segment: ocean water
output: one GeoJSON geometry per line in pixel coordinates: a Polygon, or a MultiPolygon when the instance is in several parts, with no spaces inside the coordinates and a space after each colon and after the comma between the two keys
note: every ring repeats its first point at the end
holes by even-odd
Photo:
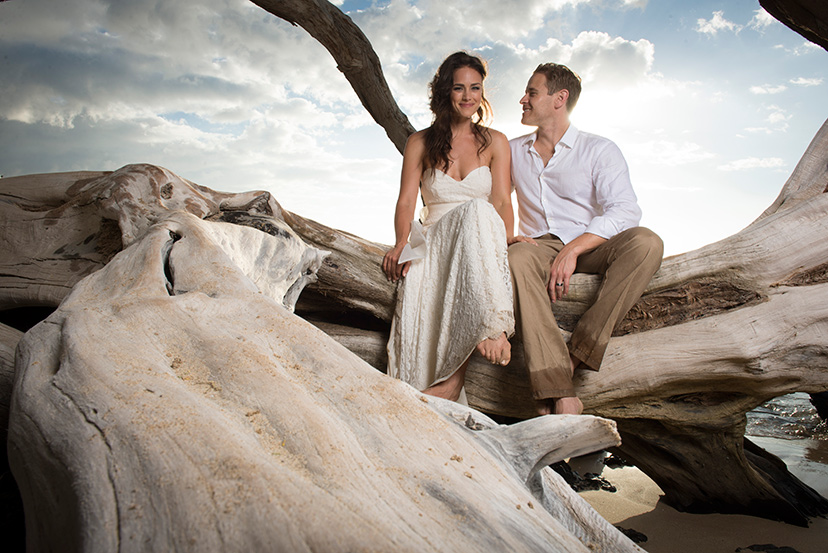
{"type": "Polygon", "coordinates": [[[828,423],[820,418],[811,402],[808,393],[795,393],[776,398],[768,402],[748,413],[746,435],[751,441],[784,460],[790,471],[805,483],[824,496],[828,498],[828,423]]]}
{"type": "Polygon", "coordinates": [[[748,422],[746,432],[748,436],[777,438],[789,440],[802,439],[828,440],[828,424],[820,419],[807,393],[795,393],[776,398],[762,405],[747,414],[748,422]]]}

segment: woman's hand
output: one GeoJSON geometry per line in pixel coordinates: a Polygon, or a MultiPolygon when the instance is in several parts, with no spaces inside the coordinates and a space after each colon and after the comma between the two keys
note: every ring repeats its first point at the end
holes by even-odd
{"type": "Polygon", "coordinates": [[[406,276],[410,266],[410,261],[400,264],[399,263],[399,259],[406,244],[402,242],[387,252],[384,257],[382,263],[382,268],[386,275],[389,281],[396,282],[401,278],[406,276]]]}
{"type": "Polygon", "coordinates": [[[532,244],[537,246],[537,242],[532,238],[527,236],[519,235],[517,236],[507,237],[507,247],[518,242],[524,242],[532,244]]]}

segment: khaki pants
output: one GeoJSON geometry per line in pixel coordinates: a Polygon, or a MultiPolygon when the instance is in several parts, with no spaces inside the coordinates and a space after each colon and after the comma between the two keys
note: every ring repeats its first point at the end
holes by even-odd
{"type": "Polygon", "coordinates": [[[508,250],[514,297],[516,322],[523,341],[526,362],[535,399],[567,397],[575,395],[571,374],[570,353],[588,367],[597,371],[600,367],[609,340],[614,329],[642,294],[661,263],[663,254],[663,243],[655,233],[643,227],[635,227],[618,234],[591,251],[579,256],[575,272],[602,274],[603,279],[594,303],[580,318],[567,346],[554,317],[547,289],[551,264],[564,245],[555,235],[546,235],[536,239],[538,246],[520,242],[513,244],[508,250]]]}

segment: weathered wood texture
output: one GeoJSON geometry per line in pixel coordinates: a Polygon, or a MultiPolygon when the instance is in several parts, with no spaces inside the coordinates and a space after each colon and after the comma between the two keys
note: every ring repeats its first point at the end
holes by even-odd
{"type": "Polygon", "coordinates": [[[545,464],[619,443],[612,421],[591,417],[545,417],[504,428],[466,407],[427,397],[376,370],[288,309],[291,290],[318,269],[320,252],[302,244],[284,223],[272,218],[272,234],[175,211],[149,228],[103,268],[79,282],[57,310],[20,340],[9,430],[9,458],[24,499],[29,551],[287,551],[415,551],[638,552],[642,551],[597,514],[545,464]],[[268,261],[259,254],[268,251],[273,267],[290,266],[297,270],[253,272],[250,268],[268,261]]]}
{"type": "Polygon", "coordinates": [[[299,25],[324,46],[336,60],[338,68],[350,83],[363,105],[376,122],[384,128],[389,138],[399,151],[403,152],[408,136],[415,131],[407,117],[398,107],[383,75],[379,59],[365,36],[350,18],[327,1],[287,0],[251,0],[256,4],[271,13],[295,25],[299,25]]]}
{"type": "Polygon", "coordinates": [[[320,301],[328,313],[338,304],[345,310],[364,312],[382,320],[391,320],[394,289],[383,277],[375,258],[384,254],[384,247],[350,234],[337,231],[283,210],[268,192],[258,191],[236,194],[216,192],[181,178],[162,167],[137,164],[126,166],[114,172],[75,172],[4,178],[0,184],[0,234],[4,237],[0,244],[0,311],[34,305],[57,306],[79,280],[104,266],[114,255],[154,223],[175,211],[182,210],[212,221],[222,221],[254,227],[267,233],[275,232],[269,218],[284,219],[309,243],[331,252],[318,274],[319,280],[310,295],[320,301]]]}
{"type": "Polygon", "coordinates": [[[115,172],[75,172],[4,178],[0,184],[1,213],[0,226],[0,310],[33,305],[57,305],[80,279],[104,266],[115,254],[130,244],[150,226],[173,211],[183,210],[201,217],[208,217],[221,211],[239,209],[281,217],[281,209],[267,192],[236,194],[220,193],[185,180],[160,167],[145,165],[132,165],[115,172]],[[141,180],[141,186],[130,186],[137,179],[141,180]]]}
{"type": "MultiPolygon", "coordinates": [[[[5,457],[5,453],[7,437],[8,419],[14,374],[14,363],[16,346],[23,334],[18,330],[0,323],[0,456],[5,457]]],[[[0,460],[0,467],[5,463],[0,460]]]]}

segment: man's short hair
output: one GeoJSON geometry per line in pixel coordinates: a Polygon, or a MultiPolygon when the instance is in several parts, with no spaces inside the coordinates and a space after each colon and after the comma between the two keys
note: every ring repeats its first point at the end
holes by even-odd
{"type": "Polygon", "coordinates": [[[567,101],[567,111],[571,112],[574,108],[578,100],[581,90],[581,79],[577,74],[564,65],[552,63],[545,63],[538,66],[534,72],[545,76],[548,87],[548,94],[551,95],[560,90],[567,90],[569,94],[567,101]]]}

